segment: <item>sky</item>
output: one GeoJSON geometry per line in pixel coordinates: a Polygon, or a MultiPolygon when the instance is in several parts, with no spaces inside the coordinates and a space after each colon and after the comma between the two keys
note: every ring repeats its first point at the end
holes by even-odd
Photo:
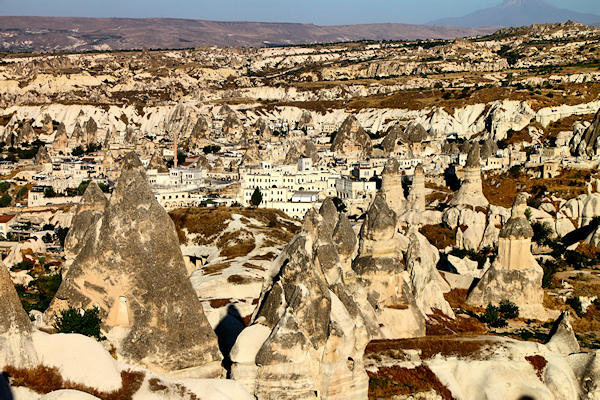
{"type": "MultiPolygon", "coordinates": [[[[166,17],[231,21],[296,22],[324,25],[391,22],[420,24],[441,18],[462,16],[478,9],[485,8],[499,4],[502,0],[0,0],[0,15],[69,16],[94,17],[166,17]]],[[[600,0],[547,0],[556,6],[582,12],[600,15],[600,0]]]]}

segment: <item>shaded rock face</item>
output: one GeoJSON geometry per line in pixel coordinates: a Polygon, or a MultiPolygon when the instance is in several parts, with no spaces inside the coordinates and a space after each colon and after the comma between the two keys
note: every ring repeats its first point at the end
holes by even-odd
{"type": "Polygon", "coordinates": [[[298,159],[303,156],[310,157],[313,163],[317,162],[319,158],[316,146],[312,142],[308,140],[294,140],[290,142],[290,147],[286,154],[283,164],[293,164],[297,163],[298,159]]]}
{"type": "Polygon", "coordinates": [[[149,170],[153,169],[160,173],[165,173],[169,172],[169,170],[161,155],[159,151],[157,151],[153,153],[153,154],[147,167],[148,171],[149,170]]]}
{"type": "Polygon", "coordinates": [[[59,152],[65,152],[67,148],[68,144],[68,137],[66,131],[65,125],[61,122],[58,126],[54,136],[53,147],[54,151],[59,152]]]}
{"type": "Polygon", "coordinates": [[[344,121],[340,127],[331,145],[330,150],[339,154],[343,154],[347,157],[352,158],[364,158],[372,154],[372,143],[370,138],[358,121],[354,115],[349,115],[344,121]]]}
{"type": "Polygon", "coordinates": [[[37,165],[47,164],[52,162],[52,161],[45,146],[40,146],[34,160],[34,164],[37,165]]]}
{"type": "Polygon", "coordinates": [[[85,125],[86,139],[86,143],[88,144],[97,142],[97,135],[98,127],[96,121],[91,117],[86,121],[85,125]]]}
{"type": "Polygon", "coordinates": [[[66,275],[46,314],[50,316],[69,306],[88,308],[95,305],[99,307],[107,336],[115,346],[118,356],[125,361],[142,365],[157,371],[196,377],[214,377],[222,375],[217,339],[204,314],[200,303],[188,279],[174,224],[166,212],[156,200],[147,182],[139,160],[133,153],[125,157],[120,178],[112,195],[93,231],[86,237],[85,242],[66,275]]]}
{"type": "Polygon", "coordinates": [[[14,287],[8,271],[4,264],[0,264],[0,294],[2,301],[0,301],[0,335],[12,333],[27,333],[32,331],[31,321],[23,308],[20,300],[14,287]]]}
{"type": "Polygon", "coordinates": [[[37,356],[31,338],[32,328],[30,320],[22,305],[15,289],[9,273],[4,264],[0,263],[0,366],[12,365],[18,367],[30,367],[37,364],[37,356]]]}
{"type": "Polygon", "coordinates": [[[368,380],[363,364],[364,348],[378,328],[374,320],[365,313],[370,309],[368,303],[362,304],[356,301],[360,288],[352,289],[341,274],[332,274],[331,270],[341,270],[339,248],[349,252],[352,240],[347,237],[348,232],[344,220],[328,205],[318,213],[313,210],[307,213],[302,231],[288,244],[281,255],[275,260],[270,279],[265,285],[250,326],[241,333],[231,353],[233,363],[231,376],[245,385],[250,392],[260,399],[363,399],[367,398],[368,380]],[[336,226],[338,240],[334,243],[331,236],[332,226],[336,226]],[[262,344],[256,345],[258,339],[262,344]]]}
{"type": "Polygon", "coordinates": [[[17,137],[16,142],[15,144],[19,145],[26,142],[31,142],[35,140],[36,135],[30,123],[31,122],[25,122],[21,130],[21,131],[17,137]]]}
{"type": "Polygon", "coordinates": [[[383,149],[386,154],[395,153],[398,146],[402,144],[401,140],[404,134],[404,128],[399,124],[395,124],[386,135],[382,141],[381,145],[383,149]]]}
{"type": "Polygon", "coordinates": [[[455,317],[451,307],[445,299],[443,293],[450,291],[450,287],[441,276],[436,267],[439,260],[439,254],[435,246],[431,245],[423,235],[413,228],[409,233],[409,244],[406,257],[406,264],[410,279],[413,294],[417,305],[424,315],[432,314],[435,308],[439,310],[448,316],[455,317]]]}
{"type": "Polygon", "coordinates": [[[361,229],[358,254],[352,264],[352,269],[356,274],[361,285],[367,292],[367,298],[372,307],[376,310],[377,320],[381,329],[381,337],[388,338],[396,338],[411,337],[425,334],[425,320],[415,301],[410,285],[410,278],[403,262],[402,250],[407,248],[406,238],[396,232],[397,216],[388,206],[384,195],[380,192],[376,196],[368,211],[361,229]]]}
{"type": "Polygon", "coordinates": [[[196,151],[200,150],[204,146],[209,144],[208,140],[210,132],[210,125],[208,121],[204,116],[199,116],[192,130],[190,135],[183,142],[183,147],[190,151],[196,151]]]}
{"type": "Polygon", "coordinates": [[[405,207],[405,201],[404,190],[402,184],[402,175],[400,171],[400,167],[398,161],[393,158],[386,162],[386,164],[382,173],[382,181],[381,190],[384,194],[389,207],[397,214],[401,213],[405,207]]]}
{"type": "Polygon", "coordinates": [[[101,218],[108,203],[108,201],[106,197],[95,181],[90,181],[84,193],[80,202],[77,207],[68,233],[65,239],[64,246],[65,254],[67,258],[74,259],[81,250],[89,235],[93,235],[96,228],[96,224],[101,218]]]}
{"type": "Polygon", "coordinates": [[[600,147],[600,110],[598,110],[591,125],[588,127],[578,141],[574,139],[571,145],[571,151],[577,155],[582,156],[584,155],[591,156],[598,154],[600,147]]]}
{"type": "Polygon", "coordinates": [[[494,262],[468,296],[467,301],[470,305],[485,306],[490,302],[496,304],[503,300],[508,299],[520,307],[520,315],[527,318],[543,318],[549,315],[542,306],[543,298],[542,280],[543,271],[531,253],[531,239],[534,233],[525,215],[527,194],[519,192],[513,205],[511,217],[500,231],[498,247],[498,255],[494,262]]]}

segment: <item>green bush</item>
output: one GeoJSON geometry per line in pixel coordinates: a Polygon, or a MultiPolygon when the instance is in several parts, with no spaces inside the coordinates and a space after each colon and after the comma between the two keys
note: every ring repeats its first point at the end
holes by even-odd
{"type": "Polygon", "coordinates": [[[333,197],[332,200],[333,202],[336,207],[337,211],[342,213],[347,211],[347,208],[343,201],[343,200],[338,197],[333,197]]]}
{"type": "Polygon", "coordinates": [[[519,315],[519,307],[508,299],[505,299],[500,302],[499,307],[499,312],[503,318],[509,319],[513,319],[518,317],[519,315]]]}
{"type": "Polygon", "coordinates": [[[98,340],[104,339],[101,334],[100,330],[101,320],[99,316],[99,309],[95,307],[85,310],[85,311],[71,307],[66,310],[63,310],[60,316],[56,316],[56,320],[54,327],[58,333],[76,333],[95,338],[98,340]]]}
{"type": "Polygon", "coordinates": [[[507,326],[507,323],[505,319],[501,317],[498,307],[495,306],[489,303],[486,309],[484,314],[481,316],[481,320],[489,326],[496,328],[501,328],[507,326]]]}
{"type": "Polygon", "coordinates": [[[263,197],[261,191],[260,192],[259,188],[255,188],[255,190],[252,195],[250,201],[251,205],[255,207],[258,207],[262,201],[263,197]]]}
{"type": "Polygon", "coordinates": [[[5,181],[1,181],[3,182],[0,182],[0,192],[5,193],[10,187],[10,183],[5,181]]]}

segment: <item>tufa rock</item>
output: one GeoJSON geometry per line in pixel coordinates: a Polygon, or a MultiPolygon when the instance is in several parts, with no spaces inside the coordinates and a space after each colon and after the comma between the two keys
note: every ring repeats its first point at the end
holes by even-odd
{"type": "Polygon", "coordinates": [[[543,270],[537,263],[531,252],[531,239],[534,233],[525,215],[527,194],[519,193],[516,197],[510,218],[500,231],[497,256],[493,263],[467,297],[467,304],[484,307],[490,302],[497,304],[502,300],[509,299],[519,307],[521,317],[543,319],[551,316],[542,305],[544,294],[542,287],[543,270]]]}
{"type": "Polygon", "coordinates": [[[64,248],[66,259],[74,259],[80,251],[89,235],[93,234],[96,228],[96,225],[102,216],[108,204],[108,200],[100,188],[95,181],[90,181],[77,207],[68,232],[64,242],[64,248]]]}
{"type": "Polygon", "coordinates": [[[99,307],[106,335],[115,347],[118,357],[124,361],[137,364],[159,372],[192,377],[222,377],[221,360],[216,337],[203,312],[201,304],[189,281],[174,225],[170,217],[157,201],[148,184],[140,162],[133,152],[124,157],[121,175],[106,207],[95,228],[86,238],[81,250],[72,264],[46,314],[47,318],[69,306],[80,308],[99,307]]]}
{"type": "Polygon", "coordinates": [[[404,191],[402,183],[402,176],[399,163],[395,158],[393,158],[387,161],[381,175],[382,179],[381,190],[384,194],[389,206],[396,214],[400,214],[405,209],[405,200],[404,191]]]}
{"type": "Polygon", "coordinates": [[[346,157],[353,159],[363,159],[371,155],[372,151],[372,143],[370,138],[355,116],[349,115],[344,121],[340,127],[331,145],[330,150],[346,157]]]}
{"type": "Polygon", "coordinates": [[[274,263],[269,280],[265,285],[249,327],[242,331],[231,353],[233,364],[232,377],[240,382],[259,399],[366,399],[368,389],[368,380],[363,363],[364,349],[372,337],[371,332],[377,329],[376,323],[365,314],[369,308],[368,304],[358,304],[353,296],[361,290],[350,289],[339,275],[332,281],[328,279],[328,270],[339,269],[338,253],[327,232],[334,218],[333,210],[328,206],[319,213],[313,210],[307,213],[302,231],[295,236],[274,263]]]}

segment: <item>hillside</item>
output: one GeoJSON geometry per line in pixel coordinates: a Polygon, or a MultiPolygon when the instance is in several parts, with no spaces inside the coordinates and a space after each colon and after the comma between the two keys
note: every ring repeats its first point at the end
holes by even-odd
{"type": "Polygon", "coordinates": [[[129,18],[68,18],[0,16],[0,51],[19,52],[109,50],[120,50],[148,48],[188,48],[217,45],[221,46],[256,47],[265,45],[326,43],[331,42],[352,41],[364,39],[379,40],[449,39],[489,33],[495,30],[489,27],[476,29],[451,27],[398,24],[376,24],[329,26],[320,26],[309,24],[245,22],[225,22],[164,18],[133,19],[129,18]]]}

